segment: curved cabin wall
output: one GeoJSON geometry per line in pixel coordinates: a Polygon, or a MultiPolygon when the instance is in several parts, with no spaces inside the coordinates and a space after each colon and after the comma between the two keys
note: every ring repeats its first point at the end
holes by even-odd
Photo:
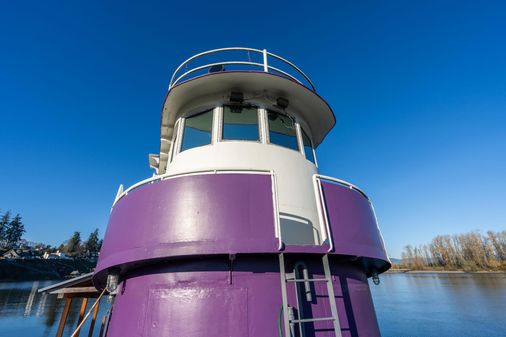
{"type": "MultiPolygon", "coordinates": [[[[96,285],[104,286],[107,268],[118,267],[126,270],[157,261],[192,256],[265,253],[278,254],[278,248],[271,175],[248,173],[212,173],[177,177],[144,185],[124,196],[113,208],[94,278],[96,285]]],[[[389,264],[369,201],[356,191],[329,183],[322,183],[331,232],[335,247],[331,254],[361,257],[372,260],[370,265],[382,272],[389,264]]],[[[318,246],[297,245],[285,246],[284,251],[292,253],[326,253],[328,245],[318,246]]]]}
{"type": "Polygon", "coordinates": [[[261,170],[274,171],[276,175],[281,227],[287,228],[285,240],[290,244],[321,244],[326,238],[324,229],[319,226],[315,199],[311,177],[317,172],[309,130],[304,121],[296,117],[289,112],[262,108],[261,101],[255,104],[231,105],[218,106],[213,109],[200,109],[198,113],[188,114],[178,120],[170,153],[170,162],[165,173],[171,175],[205,170],[224,169],[261,170]]]}
{"type": "MultiPolygon", "coordinates": [[[[114,307],[108,329],[108,337],[140,336],[145,337],[265,337],[278,337],[279,317],[282,301],[278,259],[274,256],[268,257],[264,256],[244,257],[238,256],[231,273],[229,258],[213,258],[178,261],[165,265],[149,266],[126,274],[116,297],[114,307]]],[[[342,336],[380,336],[367,279],[361,268],[354,264],[340,261],[335,263],[331,261],[331,271],[342,336]]],[[[315,284],[312,290],[315,300],[304,307],[306,314],[315,317],[327,317],[331,316],[326,287],[322,282],[315,284]]],[[[335,337],[331,322],[326,321],[305,324],[307,337],[335,337]]],[[[305,259],[311,278],[324,278],[321,268],[321,260],[305,259]]],[[[287,286],[288,302],[292,304],[297,303],[293,282],[287,286]]],[[[294,263],[296,259],[287,262],[288,266],[294,263]]]]}

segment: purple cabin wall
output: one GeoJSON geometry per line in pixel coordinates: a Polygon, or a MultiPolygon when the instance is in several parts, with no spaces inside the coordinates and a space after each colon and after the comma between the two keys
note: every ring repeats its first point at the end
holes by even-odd
{"type": "MultiPolygon", "coordinates": [[[[270,175],[254,174],[223,173],[185,176],[143,185],[122,198],[113,208],[93,281],[98,288],[104,288],[108,269],[115,266],[121,268],[121,287],[114,303],[107,337],[148,336],[208,337],[231,336],[278,336],[277,320],[282,299],[279,263],[272,195],[272,184],[270,175]],[[229,254],[237,254],[230,285],[229,254]]],[[[335,249],[330,253],[331,270],[343,336],[378,336],[379,332],[366,275],[374,268],[381,272],[389,268],[389,263],[369,201],[358,192],[335,184],[323,182],[322,189],[335,249]]],[[[321,257],[327,250],[328,246],[285,246],[284,251],[288,269],[295,260],[304,260],[315,277],[323,275],[321,257]]],[[[309,305],[313,317],[331,316],[325,286],[315,284],[316,302],[309,305]]],[[[308,333],[306,337],[330,336],[330,322],[318,322],[314,327],[324,331],[308,333]]],[[[289,305],[296,307],[293,285],[288,285],[289,305]]]]}
{"type": "MultiPolygon", "coordinates": [[[[271,179],[269,175],[251,174],[207,174],[181,177],[142,186],[121,199],[113,208],[94,277],[95,284],[100,287],[104,286],[106,269],[115,266],[127,267],[136,263],[158,259],[197,255],[240,253],[278,253],[273,210],[271,179]]],[[[377,226],[368,200],[355,191],[330,183],[322,183],[326,206],[335,247],[334,254],[366,257],[379,261],[379,269],[387,269],[389,264],[377,226]]],[[[285,251],[295,253],[325,253],[328,247],[296,246],[287,246],[285,251]]]]}

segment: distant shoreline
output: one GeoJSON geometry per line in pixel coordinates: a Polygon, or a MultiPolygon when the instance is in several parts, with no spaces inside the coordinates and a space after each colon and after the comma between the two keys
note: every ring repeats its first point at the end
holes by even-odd
{"type": "Polygon", "coordinates": [[[68,278],[72,272],[76,271],[80,274],[92,271],[97,261],[91,261],[84,259],[14,259],[10,260],[6,259],[2,259],[0,262],[0,281],[22,281],[45,280],[56,280],[68,278]]]}

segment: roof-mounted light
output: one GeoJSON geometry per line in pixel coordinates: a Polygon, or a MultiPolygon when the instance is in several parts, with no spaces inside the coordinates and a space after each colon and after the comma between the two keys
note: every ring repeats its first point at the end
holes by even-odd
{"type": "Polygon", "coordinates": [[[244,100],[244,94],[241,92],[234,92],[234,91],[230,93],[230,102],[233,103],[238,104],[242,104],[244,100]]]}
{"type": "Polygon", "coordinates": [[[288,107],[289,103],[289,100],[283,97],[278,97],[276,101],[276,106],[284,110],[288,107]]]}

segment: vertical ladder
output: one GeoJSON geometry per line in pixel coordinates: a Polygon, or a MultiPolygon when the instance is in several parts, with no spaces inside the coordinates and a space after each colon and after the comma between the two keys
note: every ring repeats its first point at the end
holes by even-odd
{"type": "Polygon", "coordinates": [[[342,337],[332,281],[332,279],[327,253],[322,257],[322,261],[325,277],[323,278],[317,278],[309,279],[307,269],[303,271],[303,278],[296,278],[297,274],[295,268],[293,273],[286,273],[285,268],[284,254],[280,252],[279,257],[281,284],[283,315],[285,337],[295,337],[295,326],[298,325],[299,336],[303,337],[303,324],[306,323],[321,321],[332,321],[335,337],[342,337]],[[299,307],[297,318],[296,319],[292,309],[288,304],[287,291],[287,282],[295,283],[295,296],[297,300],[297,305],[301,306],[297,284],[302,282],[304,285],[306,300],[310,302],[312,300],[310,286],[311,283],[322,282],[326,283],[332,317],[324,317],[302,318],[300,313],[301,311],[299,307]]]}

